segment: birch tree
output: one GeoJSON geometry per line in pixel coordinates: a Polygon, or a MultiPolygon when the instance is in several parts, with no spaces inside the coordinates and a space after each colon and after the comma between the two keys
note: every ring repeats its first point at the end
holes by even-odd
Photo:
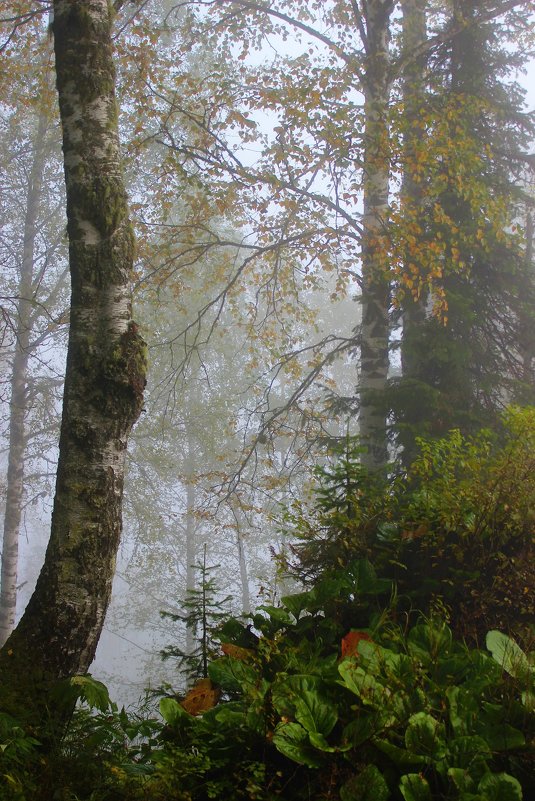
{"type": "Polygon", "coordinates": [[[146,370],[145,347],[131,315],[130,285],[134,253],[134,239],[128,215],[119,148],[111,36],[112,10],[107,0],[55,0],[53,25],[57,84],[62,127],[72,294],[69,337],[58,470],[50,542],[36,588],[21,620],[0,653],[1,706],[38,721],[51,699],[47,691],[57,679],[86,672],[93,658],[110,597],[115,558],[121,532],[121,509],[125,452],[129,433],[141,410],[146,370]]]}
{"type": "Polygon", "coordinates": [[[59,149],[51,73],[52,52],[42,24],[34,26],[30,36],[35,48],[35,65],[24,62],[24,54],[15,56],[15,65],[20,68],[3,93],[2,136],[5,148],[2,152],[2,215],[4,223],[0,243],[0,258],[4,267],[3,278],[6,292],[14,291],[13,335],[3,344],[8,356],[9,416],[6,421],[7,461],[0,603],[0,645],[5,642],[15,623],[19,566],[19,536],[24,507],[32,498],[43,497],[48,493],[45,460],[36,456],[36,449],[43,455],[50,449],[48,432],[57,439],[54,388],[60,384],[55,373],[53,351],[59,352],[63,344],[64,316],[67,272],[63,233],[59,218],[64,219],[63,193],[59,181],[55,179],[59,164],[59,149]],[[50,389],[45,420],[39,419],[38,386],[43,390],[50,389]]]}

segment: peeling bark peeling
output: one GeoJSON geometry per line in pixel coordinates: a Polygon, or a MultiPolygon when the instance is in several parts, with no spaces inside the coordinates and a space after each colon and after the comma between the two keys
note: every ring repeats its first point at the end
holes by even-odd
{"type": "MultiPolygon", "coordinates": [[[[129,219],[119,148],[111,39],[112,10],[107,0],[56,0],[53,7],[57,86],[63,132],[70,267],[72,287],[70,329],[57,480],[50,541],[36,589],[19,624],[0,653],[0,702],[4,708],[13,708],[23,693],[25,707],[32,681],[40,689],[29,697],[46,696],[46,686],[60,678],[86,672],[93,658],[108,605],[120,537],[124,465],[128,435],[141,410],[146,370],[146,348],[131,318],[130,287],[135,242],[129,219]]],[[[42,712],[29,710],[29,716],[38,717],[42,712]]]]}

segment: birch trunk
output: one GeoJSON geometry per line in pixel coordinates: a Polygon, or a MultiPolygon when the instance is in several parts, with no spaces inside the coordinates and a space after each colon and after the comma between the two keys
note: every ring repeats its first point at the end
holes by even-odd
{"type": "Polygon", "coordinates": [[[131,318],[130,284],[135,241],[129,220],[119,150],[111,35],[112,13],[108,0],[54,0],[54,28],[57,86],[62,123],[71,281],[71,313],[57,479],[50,540],[36,589],[18,626],[0,653],[0,705],[39,722],[51,700],[47,689],[60,678],[86,672],[94,655],[108,606],[120,533],[125,451],[130,431],[141,410],[146,370],[145,346],[131,318]]]}
{"type": "Polygon", "coordinates": [[[362,458],[363,465],[373,471],[383,466],[387,460],[386,410],[381,397],[387,386],[389,359],[389,319],[390,289],[389,266],[386,255],[389,179],[389,144],[388,111],[390,85],[388,69],[389,57],[390,19],[394,4],[388,0],[370,0],[365,4],[366,26],[366,68],[364,84],[365,114],[364,179],[362,255],[362,319],[360,381],[360,411],[359,420],[361,441],[367,449],[362,458]]]}
{"type": "Polygon", "coordinates": [[[44,110],[39,115],[35,141],[33,161],[29,177],[24,224],[22,262],[18,290],[17,327],[15,349],[12,366],[7,480],[1,570],[0,615],[0,648],[4,644],[14,628],[16,615],[19,535],[23,497],[24,471],[24,461],[26,442],[26,417],[28,410],[28,365],[32,325],[32,308],[35,244],[45,158],[45,140],[49,118],[44,110]]]}

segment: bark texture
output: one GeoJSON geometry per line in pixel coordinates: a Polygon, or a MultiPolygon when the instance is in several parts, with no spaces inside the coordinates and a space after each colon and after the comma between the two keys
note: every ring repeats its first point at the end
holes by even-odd
{"type": "Polygon", "coordinates": [[[382,467],[387,461],[386,409],[383,396],[387,387],[389,359],[389,324],[390,284],[389,266],[386,255],[389,177],[389,144],[388,111],[390,84],[389,69],[389,45],[390,19],[394,4],[388,0],[370,0],[365,4],[366,24],[366,70],[364,78],[365,118],[364,179],[362,253],[362,323],[360,377],[360,407],[359,424],[362,443],[367,449],[362,458],[363,463],[370,471],[382,467]]]}
{"type": "MultiPolygon", "coordinates": [[[[403,76],[403,96],[405,123],[403,135],[403,147],[404,169],[401,194],[401,204],[407,211],[407,220],[413,220],[423,231],[425,226],[425,210],[423,206],[422,182],[415,180],[414,173],[418,143],[421,131],[417,123],[426,101],[425,88],[426,54],[411,60],[411,56],[425,41],[427,36],[426,23],[426,0],[405,0],[402,4],[403,20],[403,55],[407,62],[403,76]]],[[[421,391],[420,381],[422,372],[420,339],[422,326],[426,318],[427,292],[422,292],[417,299],[408,294],[403,303],[403,327],[401,345],[402,384],[398,398],[403,409],[397,413],[398,441],[403,447],[402,458],[405,465],[410,464],[414,456],[414,441],[413,428],[419,421],[421,412],[419,404],[415,402],[415,395],[421,391]]],[[[406,273],[410,275],[410,264],[414,262],[414,255],[407,254],[404,266],[406,273]]],[[[418,268],[423,272],[422,265],[417,263],[418,268]]]]}
{"type": "Polygon", "coordinates": [[[134,238],[129,219],[119,149],[111,36],[112,11],[108,0],[54,0],[54,28],[57,86],[62,123],[72,295],[69,338],[58,470],[50,541],[36,589],[20,622],[0,653],[1,706],[20,713],[23,706],[30,718],[39,719],[48,700],[47,688],[58,679],[87,671],[95,652],[109,601],[120,535],[125,451],[130,431],[141,411],[146,369],[146,348],[131,318],[130,283],[134,252],[134,238]]]}

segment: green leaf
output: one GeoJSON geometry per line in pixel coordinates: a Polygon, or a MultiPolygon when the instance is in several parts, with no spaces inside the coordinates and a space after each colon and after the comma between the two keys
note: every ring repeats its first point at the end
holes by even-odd
{"type": "Polygon", "coordinates": [[[341,801],[389,801],[390,793],[387,783],[378,768],[374,764],[368,765],[357,775],[348,780],[340,789],[340,797],[341,801]]]}
{"type": "Polygon", "coordinates": [[[323,735],[317,732],[309,731],[308,734],[310,743],[316,748],[321,751],[330,753],[334,753],[339,749],[330,746],[328,742],[323,735]]]}
{"type": "Polygon", "coordinates": [[[399,787],[402,795],[405,801],[432,801],[431,790],[427,781],[421,774],[412,773],[402,776],[399,787]]]}
{"type": "Polygon", "coordinates": [[[491,758],[492,754],[488,744],[484,738],[475,735],[457,737],[449,744],[450,756],[449,761],[451,766],[469,770],[471,774],[478,780],[487,770],[487,764],[486,760],[491,758]]]}
{"type": "Polygon", "coordinates": [[[308,675],[294,675],[275,682],[272,688],[272,698],[275,709],[282,715],[292,715],[309,732],[315,732],[327,736],[333,729],[338,719],[338,713],[332,703],[326,701],[321,695],[324,685],[320,677],[308,675]]]}
{"type": "Polygon", "coordinates": [[[408,750],[414,753],[439,759],[443,758],[446,752],[445,733],[445,729],[443,725],[436,720],[430,715],[424,712],[418,712],[410,717],[408,725],[405,734],[405,743],[408,750]]]}
{"type": "Polygon", "coordinates": [[[478,793],[482,795],[485,801],[522,801],[523,796],[521,786],[517,779],[506,773],[495,774],[487,773],[480,781],[478,787],[478,793]]]}
{"type": "Polygon", "coordinates": [[[474,779],[470,776],[469,772],[461,768],[451,767],[447,770],[447,774],[456,789],[462,793],[467,793],[473,791],[475,787],[474,779]]]}
{"type": "Polygon", "coordinates": [[[430,624],[418,624],[411,629],[408,635],[407,640],[408,649],[410,654],[426,662],[430,660],[433,661],[440,655],[442,657],[448,653],[451,647],[452,641],[452,634],[450,629],[446,625],[440,626],[434,626],[430,624]]]}
{"type": "Polygon", "coordinates": [[[203,721],[211,723],[213,722],[219,725],[237,728],[245,723],[246,707],[242,702],[229,702],[217,705],[203,714],[203,721]]]}
{"type": "Polygon", "coordinates": [[[370,739],[384,728],[384,724],[388,719],[374,712],[369,713],[364,710],[359,710],[357,718],[349,723],[343,730],[342,740],[350,743],[355,747],[370,739]]]}
{"type": "Polygon", "coordinates": [[[227,656],[214,660],[208,667],[208,673],[211,681],[220,686],[225,690],[233,692],[240,691],[246,692],[249,687],[255,685],[257,678],[257,672],[253,666],[246,664],[242,661],[227,656]]]}
{"type": "Polygon", "coordinates": [[[191,723],[193,719],[191,715],[180,705],[176,699],[167,697],[165,697],[160,700],[159,707],[160,712],[163,718],[169,725],[174,726],[184,722],[191,723]]]}
{"type": "Polygon", "coordinates": [[[421,755],[408,752],[405,748],[401,748],[393,744],[386,740],[378,738],[374,738],[373,743],[379,750],[388,756],[397,767],[402,768],[427,765],[431,761],[428,757],[421,755]]]}
{"type": "Polygon", "coordinates": [[[343,681],[340,683],[357,696],[358,696],[363,703],[378,709],[391,708],[392,691],[368,672],[355,664],[352,660],[343,660],[339,665],[338,669],[343,681]]]}
{"type": "Polygon", "coordinates": [[[531,690],[528,690],[521,693],[522,702],[526,708],[529,713],[535,712],[535,691],[531,690]]]}
{"type": "MultiPolygon", "coordinates": [[[[263,605],[258,607],[257,611],[264,611],[269,615],[270,621],[276,623],[278,627],[285,627],[292,624],[292,620],[285,609],[281,607],[277,607],[269,605],[263,605]]],[[[263,615],[255,614],[254,619],[254,624],[256,628],[262,628],[256,624],[260,621],[266,622],[266,618],[261,617],[263,615]]]]}
{"type": "Polygon", "coordinates": [[[480,714],[479,705],[476,699],[472,693],[466,689],[455,686],[447,688],[446,693],[449,710],[449,717],[453,732],[457,735],[468,735],[474,733],[474,727],[480,714]]]}
{"type": "Polygon", "coordinates": [[[302,592],[284,596],[281,599],[282,604],[288,609],[297,620],[303,611],[307,609],[311,601],[311,592],[302,592]]]}
{"type": "Polygon", "coordinates": [[[527,682],[533,678],[534,670],[530,664],[527,656],[514,640],[501,632],[494,630],[488,632],[486,639],[486,644],[493,657],[503,669],[513,677],[527,682]]]}
{"type": "Polygon", "coordinates": [[[310,745],[307,733],[303,727],[297,723],[278,723],[273,736],[273,743],[279,752],[293,761],[313,768],[321,766],[321,759],[315,749],[310,745]]]}
{"type": "Polygon", "coordinates": [[[106,712],[112,705],[106,685],[89,675],[83,675],[71,677],[69,681],[70,685],[76,690],[77,696],[88,704],[91,708],[95,708],[102,712],[106,712]]]}
{"type": "Polygon", "coordinates": [[[511,750],[521,748],[525,745],[525,736],[520,730],[504,722],[500,724],[491,726],[486,725],[483,718],[478,732],[484,739],[487,743],[490,749],[497,752],[511,750]]]}

